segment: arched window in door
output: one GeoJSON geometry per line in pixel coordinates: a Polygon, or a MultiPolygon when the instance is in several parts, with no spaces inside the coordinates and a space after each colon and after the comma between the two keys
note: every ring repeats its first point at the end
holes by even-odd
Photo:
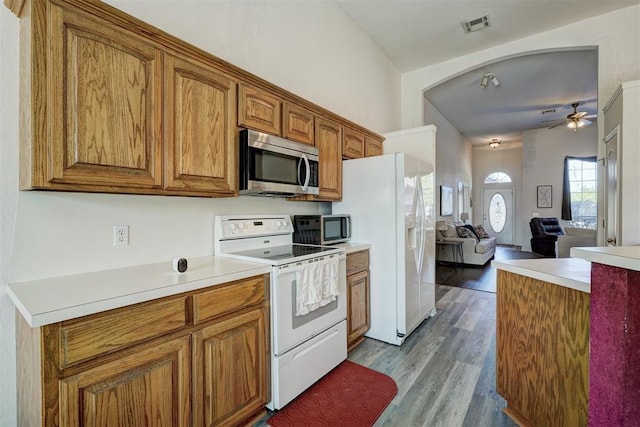
{"type": "Polygon", "coordinates": [[[507,174],[502,172],[493,172],[486,177],[484,181],[485,184],[506,183],[511,183],[512,181],[511,177],[507,174]]]}

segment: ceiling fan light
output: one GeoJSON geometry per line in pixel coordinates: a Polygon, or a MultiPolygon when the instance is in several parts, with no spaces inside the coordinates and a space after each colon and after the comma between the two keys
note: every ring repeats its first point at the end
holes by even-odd
{"type": "Polygon", "coordinates": [[[570,121],[567,123],[567,127],[571,129],[576,129],[578,127],[576,122],[574,121],[570,121]]]}
{"type": "Polygon", "coordinates": [[[488,75],[484,75],[481,80],[480,85],[482,88],[486,88],[486,87],[488,84],[490,76],[488,75]]]}
{"type": "Polygon", "coordinates": [[[500,146],[500,142],[499,140],[494,138],[494,140],[493,138],[489,144],[489,147],[493,149],[495,149],[500,146]]]}

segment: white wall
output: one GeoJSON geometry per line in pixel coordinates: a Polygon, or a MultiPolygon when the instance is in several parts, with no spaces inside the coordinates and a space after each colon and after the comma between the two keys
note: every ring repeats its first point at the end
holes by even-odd
{"type": "MultiPolygon", "coordinates": [[[[521,211],[522,177],[522,142],[513,142],[515,143],[502,144],[498,149],[492,149],[488,146],[476,147],[473,148],[473,181],[474,185],[473,198],[473,214],[476,219],[473,223],[478,224],[482,223],[484,206],[483,201],[484,180],[490,174],[494,172],[502,172],[510,176],[512,180],[511,184],[500,184],[500,187],[514,187],[514,244],[518,245],[522,245],[522,236],[521,227],[522,215],[521,211]]],[[[487,188],[494,188],[499,185],[494,185],[491,187],[487,186],[487,188]]]]}
{"type": "Polygon", "coordinates": [[[10,264],[16,209],[18,166],[18,110],[17,106],[18,94],[18,22],[7,8],[0,6],[0,84],[0,343],[0,405],[0,426],[16,426],[16,417],[15,332],[14,309],[6,291],[6,287],[10,264]]]}
{"type": "MultiPolygon", "coordinates": [[[[424,123],[437,125],[436,144],[436,187],[437,191],[436,198],[436,206],[437,220],[454,221],[459,221],[458,194],[458,182],[462,182],[471,188],[472,180],[472,152],[471,145],[460,133],[432,104],[425,100],[425,112],[424,123]],[[454,209],[453,216],[440,217],[440,185],[449,186],[453,191],[454,209]]],[[[471,215],[470,222],[474,221],[471,215]]]]}
{"type": "Polygon", "coordinates": [[[451,78],[482,65],[495,62],[509,57],[547,50],[572,48],[584,46],[597,46],[599,56],[598,79],[598,99],[608,100],[620,82],[640,79],[640,5],[635,5],[525,38],[470,54],[407,73],[402,75],[402,128],[419,126],[423,124],[423,91],[451,78]]]}
{"type": "Polygon", "coordinates": [[[542,217],[558,217],[563,228],[567,222],[561,219],[561,210],[564,160],[565,156],[571,156],[584,157],[597,155],[598,145],[597,130],[595,126],[590,126],[574,132],[562,127],[558,127],[554,129],[538,129],[524,132],[522,161],[523,165],[522,180],[522,218],[521,231],[523,238],[523,250],[529,251],[531,234],[529,227],[529,220],[536,212],[542,217]],[[537,208],[537,185],[552,185],[552,208],[537,208]]]}
{"type": "MultiPolygon", "coordinates": [[[[292,213],[325,212],[330,208],[326,203],[303,203],[251,197],[212,199],[173,197],[43,192],[18,192],[18,19],[0,5],[1,51],[0,78],[0,127],[3,133],[0,148],[0,323],[0,379],[0,426],[16,425],[15,372],[15,333],[13,307],[6,295],[6,285],[10,282],[153,262],[169,261],[175,256],[197,256],[213,254],[213,216],[224,213],[292,213]],[[130,247],[112,247],[112,227],[116,224],[128,224],[130,228],[130,247]]],[[[135,15],[284,88],[377,132],[399,129],[400,73],[333,3],[231,2],[142,2],[116,3],[128,7],[135,15]]]]}

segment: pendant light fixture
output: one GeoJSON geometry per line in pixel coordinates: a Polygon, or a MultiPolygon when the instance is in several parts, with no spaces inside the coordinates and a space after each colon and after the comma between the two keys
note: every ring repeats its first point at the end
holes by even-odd
{"type": "Polygon", "coordinates": [[[497,138],[494,138],[490,141],[489,146],[490,148],[495,149],[499,147],[501,143],[500,142],[497,138]]]}

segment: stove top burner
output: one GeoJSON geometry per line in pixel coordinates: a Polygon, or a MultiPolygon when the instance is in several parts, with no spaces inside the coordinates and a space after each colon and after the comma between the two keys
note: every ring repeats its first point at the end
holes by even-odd
{"type": "Polygon", "coordinates": [[[312,255],[338,251],[338,248],[319,246],[313,246],[293,244],[293,245],[280,246],[242,251],[233,253],[233,255],[239,256],[243,258],[254,258],[260,260],[271,261],[288,260],[295,261],[296,258],[305,257],[312,255]]]}

